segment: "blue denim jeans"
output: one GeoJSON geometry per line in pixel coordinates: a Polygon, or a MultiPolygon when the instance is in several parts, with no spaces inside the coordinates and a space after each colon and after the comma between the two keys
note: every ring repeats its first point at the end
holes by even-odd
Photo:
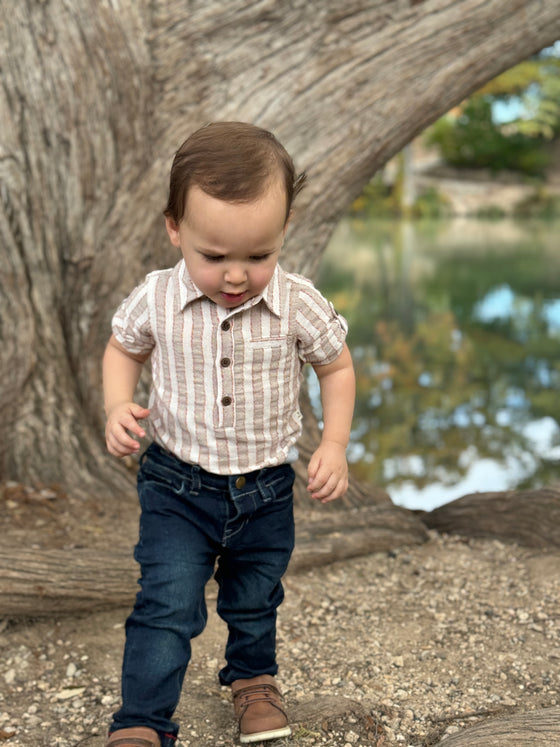
{"type": "Polygon", "coordinates": [[[122,682],[122,707],[115,715],[111,730],[134,726],[149,726],[159,733],[163,747],[170,747],[177,735],[178,725],[171,720],[180,696],[183,680],[191,654],[191,639],[203,631],[207,618],[204,589],[213,572],[218,585],[217,611],[229,628],[225,653],[226,665],[219,673],[220,683],[227,685],[238,679],[277,673],[275,650],[277,608],[283,600],[282,576],[287,568],[294,544],[293,491],[294,471],[289,465],[263,469],[241,476],[217,476],[181,461],[154,443],[143,455],[138,476],[138,492],[141,506],[140,535],[134,554],[141,568],[140,589],[133,612],[127,620],[122,682]]]}

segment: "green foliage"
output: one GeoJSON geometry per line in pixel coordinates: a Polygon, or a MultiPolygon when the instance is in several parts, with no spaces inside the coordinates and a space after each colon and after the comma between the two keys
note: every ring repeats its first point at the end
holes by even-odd
{"type": "Polygon", "coordinates": [[[560,59],[548,50],[544,50],[541,54],[517,65],[486,84],[475,96],[489,96],[495,99],[505,100],[518,96],[525,112],[524,116],[515,122],[516,130],[531,137],[540,137],[551,139],[560,134],[560,59]]]}
{"type": "Polygon", "coordinates": [[[488,95],[498,98],[503,98],[513,96],[522,96],[530,86],[542,83],[545,76],[542,61],[537,58],[532,58],[522,62],[506,71],[490,81],[481,88],[477,93],[480,95],[488,95]]]}
{"type": "Polygon", "coordinates": [[[440,119],[427,133],[427,142],[438,146],[445,160],[451,165],[461,168],[486,168],[494,172],[505,170],[518,171],[528,175],[541,176],[548,163],[548,157],[543,143],[519,131],[506,133],[503,128],[496,125],[492,118],[492,102],[488,96],[474,96],[467,101],[458,117],[448,115],[440,119]]]}
{"type": "Polygon", "coordinates": [[[381,174],[377,174],[364,188],[361,194],[352,204],[349,211],[351,216],[360,217],[385,217],[398,216],[400,212],[397,198],[391,187],[384,183],[381,174]]]}
{"type": "MultiPolygon", "coordinates": [[[[389,218],[402,216],[403,212],[400,196],[398,188],[384,184],[381,175],[376,175],[366,186],[360,195],[351,205],[349,211],[350,217],[365,218],[389,218]]],[[[416,218],[429,218],[444,217],[450,214],[449,203],[437,189],[430,187],[421,191],[412,207],[409,217],[416,218]]]]}
{"type": "Polygon", "coordinates": [[[544,50],[539,55],[521,63],[489,82],[461,105],[459,115],[454,111],[440,119],[427,132],[428,143],[438,145],[444,158],[451,165],[461,168],[487,168],[494,172],[509,170],[532,176],[541,177],[549,161],[545,143],[560,135],[560,59],[550,50],[544,50]],[[515,121],[505,124],[498,123],[493,120],[493,102],[513,100],[518,102],[522,113],[515,121]]]}
{"type": "Polygon", "coordinates": [[[490,204],[477,211],[477,217],[487,220],[500,220],[505,217],[505,213],[503,209],[499,206],[490,204]]]}
{"type": "Polygon", "coordinates": [[[428,187],[420,192],[413,206],[412,213],[413,217],[424,218],[432,218],[445,217],[451,213],[450,205],[446,198],[434,187],[428,187]]]}
{"type": "Polygon", "coordinates": [[[515,213],[516,217],[524,217],[546,219],[553,219],[560,216],[560,196],[549,193],[547,189],[542,185],[537,187],[529,197],[516,206],[515,213]]]}

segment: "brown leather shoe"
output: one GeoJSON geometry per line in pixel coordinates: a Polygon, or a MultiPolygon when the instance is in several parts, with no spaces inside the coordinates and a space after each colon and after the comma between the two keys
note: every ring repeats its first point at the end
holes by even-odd
{"type": "Polygon", "coordinates": [[[287,716],[282,706],[282,697],[275,684],[274,676],[266,675],[261,675],[254,678],[238,680],[232,683],[232,690],[236,717],[239,723],[241,743],[249,743],[289,736],[291,732],[287,716]]]}
{"type": "Polygon", "coordinates": [[[117,730],[110,734],[108,741],[106,743],[106,747],[160,747],[160,741],[156,731],[147,727],[132,727],[117,730]]]}

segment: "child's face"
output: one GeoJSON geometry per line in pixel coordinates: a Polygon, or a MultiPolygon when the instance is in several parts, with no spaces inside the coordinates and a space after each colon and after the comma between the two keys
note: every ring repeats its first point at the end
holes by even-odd
{"type": "Polygon", "coordinates": [[[256,201],[245,203],[231,203],[212,197],[196,186],[191,187],[187,197],[185,215],[178,225],[170,217],[166,218],[166,227],[172,243],[180,249],[192,280],[205,295],[217,304],[226,308],[233,308],[260,294],[268,284],[275,270],[287,227],[285,219],[286,199],[283,183],[277,179],[256,201]]]}

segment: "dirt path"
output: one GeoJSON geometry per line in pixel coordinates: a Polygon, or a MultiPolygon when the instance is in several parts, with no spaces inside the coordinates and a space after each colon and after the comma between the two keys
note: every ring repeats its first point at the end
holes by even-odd
{"type": "MultiPolygon", "coordinates": [[[[377,554],[288,577],[279,627],[280,680],[294,725],[294,737],[275,743],[287,746],[359,747],[433,744],[444,735],[493,715],[559,704],[557,684],[560,680],[560,554],[545,554],[493,541],[467,541],[433,534],[427,544],[391,553],[377,554]]],[[[128,609],[86,616],[44,621],[5,622],[0,637],[0,743],[10,747],[102,747],[110,713],[117,707],[124,622],[128,609]]],[[[228,747],[237,743],[228,691],[217,685],[216,674],[221,664],[225,632],[221,621],[212,613],[206,631],[194,644],[194,652],[178,714],[182,747],[228,747]]]]}

